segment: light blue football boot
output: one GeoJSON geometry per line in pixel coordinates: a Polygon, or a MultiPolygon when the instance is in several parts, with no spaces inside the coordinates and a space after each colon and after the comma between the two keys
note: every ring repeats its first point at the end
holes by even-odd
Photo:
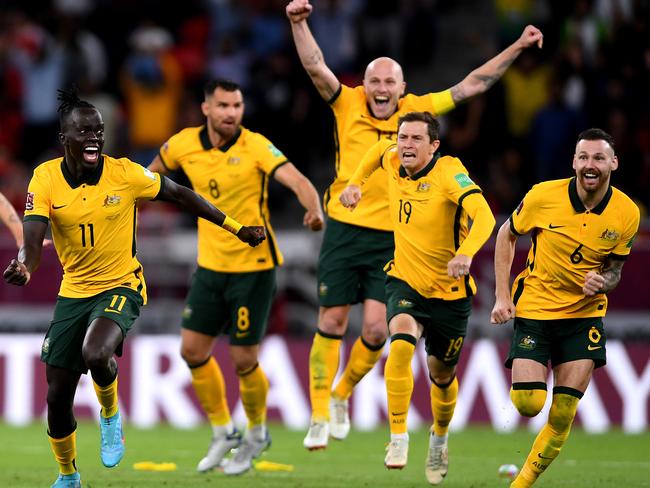
{"type": "Polygon", "coordinates": [[[81,488],[81,480],[79,472],[75,472],[75,473],[67,475],[59,474],[57,479],[51,487],[52,488],[81,488]]]}
{"type": "Polygon", "coordinates": [[[102,463],[108,468],[115,467],[123,458],[125,451],[124,437],[123,435],[121,418],[119,409],[116,414],[111,417],[104,417],[100,414],[100,422],[101,444],[100,451],[102,463]]]}

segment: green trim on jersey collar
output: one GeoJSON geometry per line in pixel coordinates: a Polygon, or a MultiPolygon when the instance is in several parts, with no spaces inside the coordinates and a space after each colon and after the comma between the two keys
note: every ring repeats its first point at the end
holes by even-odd
{"type": "Polygon", "coordinates": [[[95,169],[90,173],[83,175],[78,179],[70,172],[65,162],[65,156],[61,162],[61,170],[66,181],[70,186],[73,189],[77,188],[83,184],[93,185],[97,185],[103,172],[104,161],[105,157],[101,154],[100,160],[95,169]]]}
{"type": "MultiPolygon", "coordinates": [[[[440,157],[440,153],[435,153],[431,161],[422,169],[414,174],[415,175],[410,176],[411,180],[416,180],[428,174],[433,168],[440,157]]],[[[409,177],[404,167],[400,164],[399,171],[399,176],[403,178],[409,177]]]]}
{"type": "MultiPolygon", "coordinates": [[[[585,213],[587,210],[580,198],[577,191],[577,181],[576,176],[570,179],[568,190],[569,197],[574,210],[578,213],[585,213]]],[[[610,184],[605,195],[598,205],[591,210],[591,212],[600,215],[606,208],[611,198],[613,193],[611,185],[610,184]]]]}

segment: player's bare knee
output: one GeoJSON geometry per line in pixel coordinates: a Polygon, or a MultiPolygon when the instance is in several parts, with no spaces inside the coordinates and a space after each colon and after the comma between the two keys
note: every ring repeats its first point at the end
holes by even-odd
{"type": "Polygon", "coordinates": [[[511,401],[521,415],[527,417],[534,417],[542,410],[546,402],[547,395],[546,384],[538,382],[521,382],[517,383],[513,383],[510,393],[511,401]]]}
{"type": "Polygon", "coordinates": [[[386,323],[383,321],[377,321],[379,322],[368,323],[364,323],[362,331],[362,337],[366,343],[372,346],[378,346],[384,343],[388,336],[388,329],[386,323]]]}
{"type": "Polygon", "coordinates": [[[201,351],[182,345],[180,353],[182,358],[190,368],[195,367],[205,363],[208,361],[210,356],[207,356],[201,351]]]}
{"type": "Polygon", "coordinates": [[[107,368],[114,352],[111,348],[103,346],[98,347],[94,346],[84,346],[82,349],[82,355],[86,366],[92,371],[107,368]]]}

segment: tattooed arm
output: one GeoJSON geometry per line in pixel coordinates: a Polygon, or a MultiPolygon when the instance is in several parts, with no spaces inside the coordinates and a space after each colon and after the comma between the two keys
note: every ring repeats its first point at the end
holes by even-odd
{"type": "Polygon", "coordinates": [[[0,192],[0,219],[10,230],[16,242],[18,248],[22,247],[23,243],[23,233],[22,222],[14,208],[4,195],[0,192]]]}
{"type": "Polygon", "coordinates": [[[528,25],[524,30],[520,38],[497,55],[478,68],[473,71],[460,82],[451,88],[452,97],[455,103],[459,103],[476,95],[486,92],[496,81],[500,79],[507,69],[523,50],[535,44],[540,48],[542,47],[543,35],[541,31],[532,25],[528,25]]]}
{"type": "Polygon", "coordinates": [[[586,296],[592,296],[599,293],[607,293],[613,290],[618,284],[620,280],[624,261],[615,259],[607,258],[600,273],[589,271],[585,277],[585,283],[583,286],[583,291],[586,296]]]}
{"type": "Polygon", "coordinates": [[[335,93],[339,90],[340,82],[334,74],[325,63],[322,52],[312,34],[307,23],[307,19],[313,8],[308,0],[293,0],[286,6],[286,13],[291,23],[292,34],[301,63],[313,82],[322,98],[327,101],[331,100],[335,93]]]}

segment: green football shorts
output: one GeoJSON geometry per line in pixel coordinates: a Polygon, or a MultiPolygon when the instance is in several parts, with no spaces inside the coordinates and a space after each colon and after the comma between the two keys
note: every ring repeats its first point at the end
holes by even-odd
{"type": "MultiPolygon", "coordinates": [[[[41,360],[47,364],[76,371],[85,374],[88,370],[82,355],[82,348],[86,333],[91,323],[97,318],[102,317],[110,319],[120,327],[124,339],[139,316],[140,308],[143,304],[143,297],[136,292],[127,288],[118,287],[88,298],[77,298],[57,297],[53,319],[47,331],[42,347],[41,360]]],[[[115,351],[119,357],[122,353],[122,342],[115,351]]]]}
{"type": "Polygon", "coordinates": [[[593,359],[596,368],[606,365],[606,337],[601,317],[551,320],[536,320],[516,317],[514,323],[514,332],[508,357],[505,363],[506,367],[511,368],[513,360],[517,358],[531,359],[541,363],[547,367],[549,359],[553,367],[566,362],[582,359],[593,359]]]}
{"type": "Polygon", "coordinates": [[[229,334],[231,345],[255,345],[260,343],[265,333],[274,294],[276,290],[275,269],[256,272],[238,273],[230,273],[218,272],[198,267],[194,274],[191,286],[183,313],[182,327],[191,330],[215,337],[221,334],[229,334]]]}
{"type": "Polygon", "coordinates": [[[424,328],[425,348],[428,355],[433,356],[449,366],[457,365],[459,359],[467,329],[468,320],[471,313],[471,298],[465,298],[454,300],[444,300],[436,298],[425,298],[405,282],[390,276],[386,280],[387,310],[387,323],[397,314],[407,314],[415,318],[424,328]]]}
{"type": "Polygon", "coordinates": [[[394,248],[394,240],[393,233],[356,226],[328,219],[319,256],[317,276],[319,304],[324,307],[329,307],[359,303],[367,299],[372,299],[385,303],[385,273],[382,268],[393,258],[394,248]]]}

